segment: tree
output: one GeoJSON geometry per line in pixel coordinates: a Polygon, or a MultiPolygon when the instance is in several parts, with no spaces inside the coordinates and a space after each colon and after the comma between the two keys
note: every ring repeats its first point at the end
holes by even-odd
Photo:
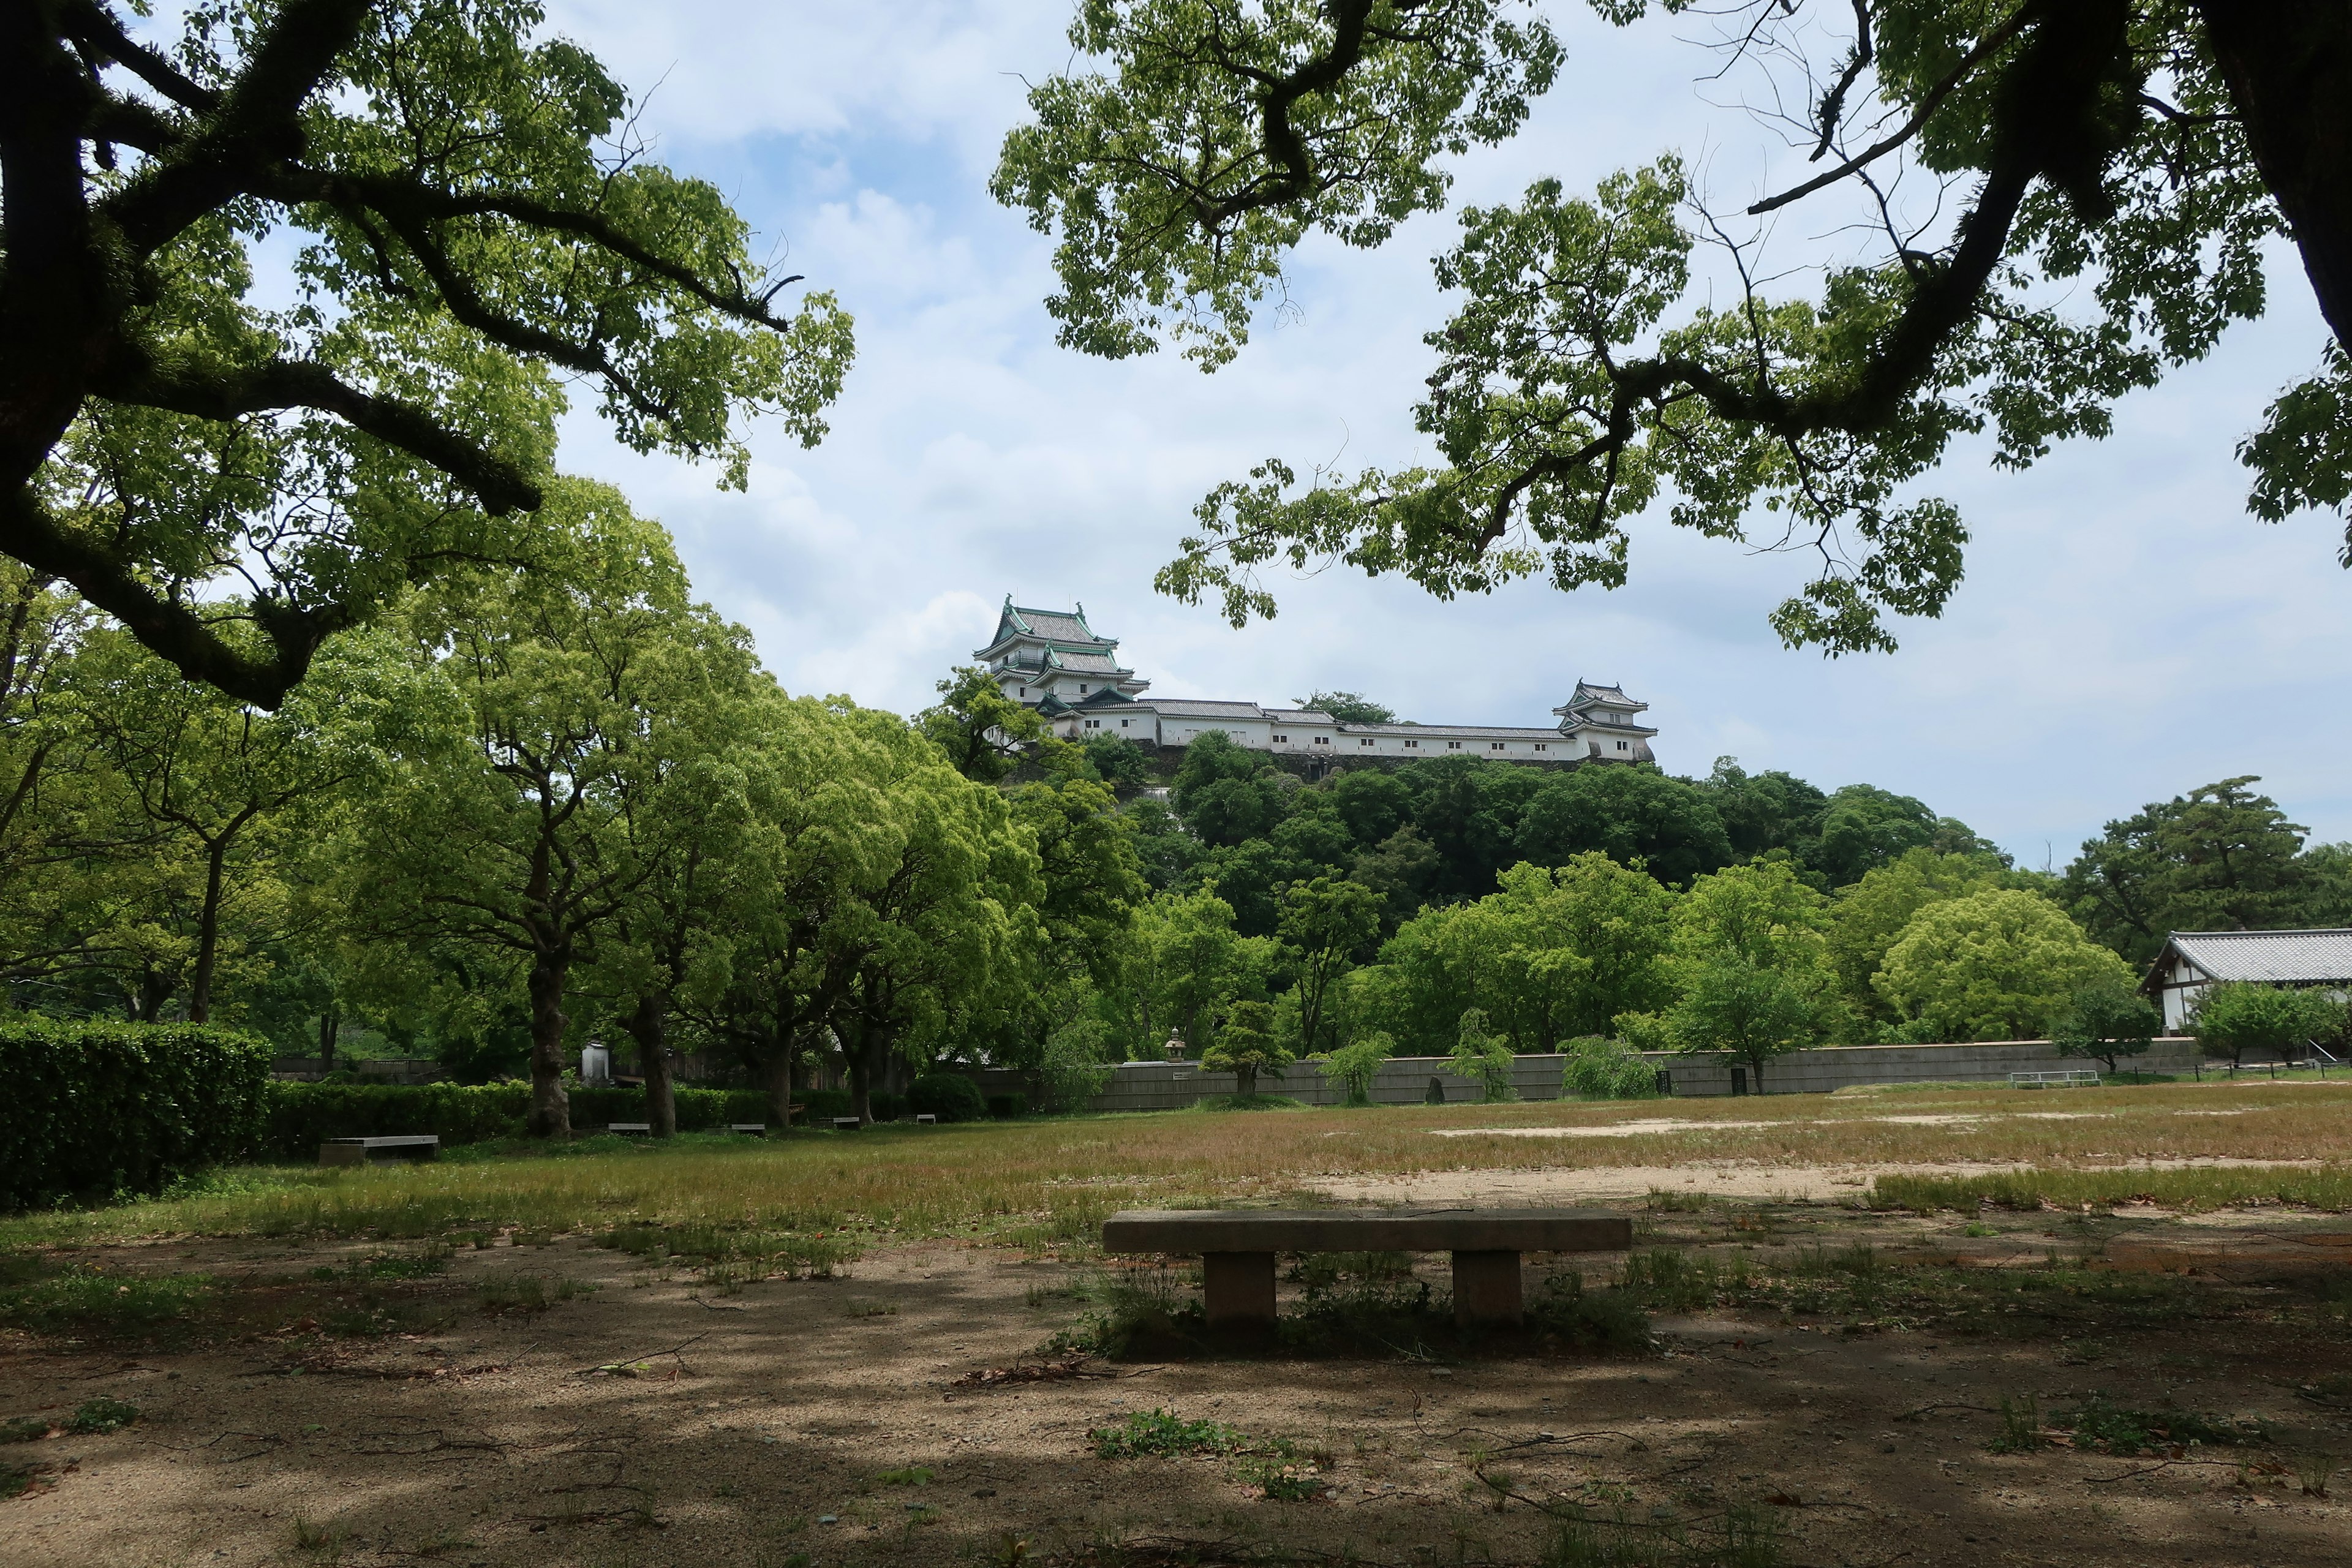
{"type": "Polygon", "coordinates": [[[1873,984],[1906,1018],[1917,1021],[1945,1039],[1987,1040],[2036,1038],[2083,986],[2104,984],[2131,984],[2132,973],[2120,959],[2085,936],[2053,901],[2025,890],[1994,889],[1925,906],[1890,950],[1873,984]]]}
{"type": "Polygon", "coordinates": [[[530,1009],[533,1094],[528,1126],[536,1137],[568,1133],[568,1105],[562,1081],[571,976],[654,870],[629,826],[629,804],[646,769],[658,765],[663,734],[682,697],[673,682],[709,659],[744,657],[740,635],[687,605],[685,575],[659,526],[638,521],[611,490],[570,480],[551,498],[572,542],[556,571],[493,571],[448,580],[404,611],[405,631],[420,668],[447,684],[460,716],[436,744],[420,743],[357,817],[347,875],[358,936],[420,947],[444,943],[486,951],[520,966],[530,1009]]]}
{"type": "Polygon", "coordinates": [[[2249,1053],[2289,1060],[2298,1047],[2313,1040],[2336,1037],[2344,1031],[2346,1005],[2317,991],[2242,982],[2223,982],[2210,986],[2198,997],[2189,1026],[2207,1057],[2227,1057],[2233,1066],[2241,1066],[2249,1053]]]}
{"type": "Polygon", "coordinates": [[[1131,789],[1147,784],[1151,776],[1151,761],[1142,748],[1120,735],[1100,731],[1086,739],[1082,750],[1086,761],[1103,782],[1116,788],[1131,789]]]}
{"type": "Polygon", "coordinates": [[[1237,1096],[1245,1099],[1256,1096],[1256,1076],[1262,1071],[1281,1072],[1296,1059],[1276,1037],[1272,1007],[1263,1001],[1243,1000],[1232,1004],[1212,1046],[1201,1057],[1201,1066],[1207,1071],[1231,1071],[1235,1075],[1237,1096]]]}
{"type": "Polygon", "coordinates": [[[952,765],[968,779],[991,784],[999,782],[1028,758],[1046,747],[1063,745],[1052,738],[1037,712],[1006,696],[986,668],[962,665],[936,684],[941,701],[916,715],[915,725],[943,752],[952,765]]]}
{"type": "Polygon", "coordinates": [[[1236,998],[1258,999],[1275,944],[1266,939],[1243,937],[1235,931],[1233,909],[1210,888],[1188,893],[1160,893],[1138,910],[1134,921],[1131,949],[1118,988],[1118,1009],[1126,1023],[1131,1054],[1156,1058],[1164,1040],[1173,1033],[1197,1050],[1205,1047],[1216,1018],[1236,998]]]}
{"type": "Polygon", "coordinates": [[[1928,847],[1942,828],[1939,819],[1923,802],[1866,784],[1843,786],[1830,795],[1822,809],[1817,846],[1811,859],[1836,887],[1851,883],[1910,850],[1928,847]]]}
{"type": "Polygon", "coordinates": [[[1930,904],[2002,885],[1998,867],[1978,857],[1939,854],[1926,847],[1910,848],[1892,862],[1865,872],[1858,881],[1839,889],[1834,900],[1832,922],[1826,935],[1828,954],[1843,995],[1866,1017],[1893,1018],[1893,1007],[1871,983],[1912,918],[1930,904]]]}
{"type": "Polygon", "coordinates": [[[1508,1038],[1487,1031],[1485,1012],[1474,1006],[1463,1012],[1448,1064],[1457,1075],[1481,1084],[1483,1103],[1498,1103],[1517,1098],[1513,1078],[1515,1059],[1508,1038]]]}
{"type": "Polygon", "coordinates": [[[16,10],[0,46],[0,178],[5,178],[0,339],[0,552],[73,588],[185,676],[264,710],[280,704],[325,641],[461,563],[540,558],[552,516],[522,525],[553,494],[550,464],[567,383],[585,383],[622,441],[637,450],[718,458],[731,486],[748,474],[738,412],[775,412],[804,444],[817,441],[852,354],[850,321],[826,293],[780,311],[781,279],[751,261],[749,227],[712,186],[647,161],[623,89],[578,46],[545,35],[533,0],[240,0],[187,10],[174,45],[125,20],[146,7],[67,0],[16,10]],[[289,272],[293,309],[257,297],[261,279],[289,272]]]}
{"type": "Polygon", "coordinates": [[[1191,830],[1211,846],[1232,847],[1265,835],[1282,819],[1297,780],[1278,771],[1265,753],[1241,747],[1221,731],[1209,731],[1191,740],[1171,784],[1170,800],[1191,830]]]}
{"type": "Polygon", "coordinates": [[[2100,837],[2087,841],[2065,874],[2064,890],[2071,908],[2090,931],[2135,964],[2151,963],[2171,931],[2258,930],[2301,924],[2321,885],[2318,864],[2301,858],[2305,828],[2289,821],[2273,800],[2250,790],[2258,776],[2227,778],[2106,825],[2100,837]]]}
{"type": "Polygon", "coordinates": [[[1358,1108],[1371,1105],[1370,1088],[1381,1068],[1394,1052],[1394,1042],[1387,1033],[1376,1030],[1360,1035],[1344,1046],[1319,1056],[1319,1069],[1327,1080],[1341,1087],[1345,1106],[1358,1108]]]}
{"type": "Polygon", "coordinates": [[[1828,906],[1822,896],[1800,881],[1787,862],[1774,860],[1733,867],[1696,879],[1673,910],[1674,946],[1679,958],[1700,961],[1733,960],[1758,969],[1810,971],[1825,967],[1828,906]]]}
{"type": "MultiPolygon", "coordinates": [[[[1469,210],[1434,276],[1459,308],[1427,341],[1438,360],[1414,418],[1439,463],[1328,477],[1300,492],[1278,458],[1210,492],[1160,585],[1190,603],[1214,593],[1235,622],[1273,610],[1259,569],[1336,562],[1406,575],[1444,597],[1543,571],[1559,589],[1625,580],[1629,523],[1670,492],[1669,521],[1704,534],[1810,552],[1818,573],[1769,617],[1783,641],[1837,652],[1893,647],[1888,616],[1937,615],[1962,576],[1967,528],[1950,504],[1913,491],[1958,437],[1985,432],[1996,464],[2025,467],[2063,437],[2104,435],[2116,400],[2208,353],[2227,324],[2263,311],[2262,249],[2276,235],[2294,242],[2335,339],[2239,452],[2254,474],[2251,508],[2267,519],[2352,497],[2352,178],[2336,153],[2352,87],[2352,16],[2331,0],[2106,0],[2005,5],[1864,0],[1849,7],[1741,0],[1723,20],[1724,71],[1745,71],[1784,136],[1824,167],[1737,215],[1713,211],[1677,157],[1610,175],[1587,197],[1539,178],[1518,203],[1469,210]],[[1762,254],[1784,208],[1829,203],[1809,231],[1842,237],[1813,255],[1762,254]],[[1702,233],[1726,250],[1746,296],[1719,310],[1690,264],[1702,233]],[[1759,279],[1820,272],[1818,297],[1776,297],[1759,279]],[[1890,190],[1923,183],[1942,195],[1921,221],[1890,190]]],[[[1031,89],[1031,121],[1007,135],[992,190],[1059,240],[1052,312],[1066,346],[1115,358],[1176,342],[1207,369],[1234,356],[1261,300],[1287,291],[1286,257],[1315,235],[1369,248],[1446,199],[1450,156],[1516,135],[1565,57],[1548,23],[1496,0],[1088,0],[1069,32],[1077,62],[1031,89]]],[[[1643,0],[1599,0],[1594,8],[1622,26],[1654,9],[1643,0]]]]}
{"type": "Polygon", "coordinates": [[[1728,952],[1689,967],[1683,994],[1664,1020],[1667,1034],[1683,1051],[1723,1051],[1744,1060],[1759,1091],[1763,1091],[1766,1063],[1776,1057],[1819,1043],[1822,1034],[1823,999],[1804,972],[1766,967],[1728,952]]]}
{"type": "Polygon", "coordinates": [[[1295,700],[1300,709],[1327,713],[1341,723],[1370,724],[1391,724],[1400,722],[1393,710],[1352,691],[1318,691],[1295,700]]]}
{"type": "Polygon", "coordinates": [[[397,746],[432,697],[384,643],[341,638],[317,661],[315,677],[276,711],[260,710],[190,682],[125,637],[110,632],[92,637],[74,660],[83,722],[163,840],[184,839],[200,867],[185,998],[189,1022],[211,1021],[225,910],[253,859],[247,848],[279,816],[377,773],[383,746],[397,746]]]}
{"type": "Polygon", "coordinates": [[[1751,858],[1780,848],[1809,859],[1819,837],[1821,819],[1829,797],[1816,787],[1783,771],[1774,770],[1752,776],[1740,768],[1735,757],[1717,757],[1710,776],[1696,784],[1717,806],[1736,855],[1751,858]]]}
{"type": "Polygon", "coordinates": [[[2118,1058],[2146,1054],[2162,1024],[2161,1014],[2136,987],[2113,978],[2079,987],[2050,1024],[2051,1037],[2061,1057],[2099,1059],[2111,1076],[2118,1070],[2118,1058]]]}
{"type": "Polygon", "coordinates": [[[1696,786],[1646,765],[1635,766],[1585,766],[1552,778],[1526,804],[1518,821],[1515,842],[1521,856],[1539,865],[1559,865],[1580,851],[1599,850],[1623,863],[1640,862],[1660,881],[1676,885],[1727,865],[1734,858],[1725,826],[1713,804],[1696,786]]]}
{"type": "Polygon", "coordinates": [[[1318,877],[1310,881],[1293,883],[1282,890],[1277,931],[1298,997],[1301,1054],[1316,1053],[1328,1025],[1327,1000],[1330,984],[1377,936],[1381,900],[1372,890],[1343,879],[1318,877]]]}
{"type": "Polygon", "coordinates": [[[1650,1098],[1655,1094],[1657,1070],[1627,1043],[1596,1035],[1578,1037],[1563,1044],[1563,1095],[1584,1099],[1601,1100],[1650,1098]]]}

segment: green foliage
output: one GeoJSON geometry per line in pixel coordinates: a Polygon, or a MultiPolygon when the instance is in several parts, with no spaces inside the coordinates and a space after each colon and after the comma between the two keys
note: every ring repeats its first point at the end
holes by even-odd
{"type": "Polygon", "coordinates": [[[1580,852],[1600,851],[1622,864],[1640,866],[1663,882],[1678,885],[1728,864],[1734,857],[1729,839],[1716,805],[1698,786],[1644,766],[1587,766],[1553,777],[1530,799],[1520,815],[1515,837],[1517,851],[1535,865],[1560,866],[1580,852]]]}
{"type": "Polygon", "coordinates": [[[1685,1051],[1721,1051],[1743,1058],[1761,1085],[1766,1062],[1774,1057],[1820,1043],[1824,1008],[1819,990],[1789,971],[1764,967],[1732,956],[1703,962],[1685,971],[1685,988],[1666,1018],[1666,1029],[1677,1048],[1685,1051]]]}
{"type": "Polygon", "coordinates": [[[1394,1042],[1386,1032],[1373,1031],[1357,1037],[1345,1046],[1327,1053],[1319,1059],[1318,1069],[1327,1080],[1341,1087],[1346,1106],[1360,1107],[1370,1105],[1370,1088],[1381,1068],[1394,1052],[1394,1042]]]}
{"type": "Polygon", "coordinates": [[[1276,769],[1268,754],[1238,745],[1221,731],[1211,731],[1192,738],[1171,784],[1170,799],[1191,830],[1211,846],[1233,847],[1267,835],[1282,820],[1298,781],[1276,769]]]}
{"type": "Polygon", "coordinates": [[[2087,841],[2065,874],[2065,896],[2072,911],[2092,934],[2137,965],[2151,963],[2171,931],[2256,930],[2352,921],[2352,897],[2326,874],[2326,861],[2303,852],[2305,828],[2289,821],[2273,800],[2250,789],[2259,778],[2250,775],[2223,779],[2106,825],[2100,837],[2087,841]]]}
{"type": "Polygon", "coordinates": [[[53,258],[0,335],[0,375],[25,409],[0,422],[11,477],[0,546],[65,580],[184,672],[265,710],[277,707],[331,636],[379,616],[409,588],[472,562],[530,558],[562,524],[544,516],[559,416],[577,389],[632,450],[718,458],[727,484],[747,479],[743,415],[773,412],[803,444],[816,442],[852,356],[850,320],[827,293],[779,303],[787,284],[752,258],[752,231],[716,188],[645,158],[628,92],[528,0],[420,0],[398,5],[205,5],[136,29],[145,46],[117,44],[115,8],[45,16],[16,41],[28,71],[72,71],[86,89],[32,109],[53,156],[9,168],[12,204],[35,179],[87,218],[55,230],[53,258]]]}
{"type": "Polygon", "coordinates": [[[2197,999],[2189,1026],[2206,1055],[2242,1064],[2248,1055],[2290,1059],[2307,1041],[2331,1039],[2344,1033],[2346,1005],[2322,992],[2242,982],[2224,982],[2207,987],[2197,999]]]}
{"type": "Polygon", "coordinates": [[[1358,693],[1346,691],[1318,691],[1295,700],[1302,710],[1323,712],[1342,723],[1358,724],[1390,724],[1398,722],[1395,711],[1387,706],[1372,700],[1358,693]]]}
{"type": "Polygon", "coordinates": [[[1463,1012],[1449,1064],[1457,1075],[1481,1085],[1484,1103],[1506,1102],[1517,1098],[1514,1079],[1515,1057],[1507,1037],[1488,1032],[1484,1010],[1474,1007],[1463,1012]]]}
{"type": "Polygon", "coordinates": [[[1232,1426],[1208,1420],[1184,1420],[1164,1409],[1156,1408],[1148,1412],[1129,1412],[1121,1421],[1095,1429],[1088,1434],[1097,1458],[1108,1459],[1180,1456],[1193,1454],[1230,1454],[1251,1445],[1251,1440],[1232,1426]]]}
{"type": "Polygon", "coordinates": [[[1281,891],[1277,934],[1292,973],[1298,1006],[1298,1037],[1304,1053],[1318,1051],[1328,1029],[1329,988],[1353,960],[1369,948],[1379,929],[1380,899],[1369,889],[1344,879],[1319,877],[1307,882],[1294,883],[1281,891]]]}
{"type": "Polygon", "coordinates": [[[940,701],[915,716],[914,724],[965,778],[990,784],[1003,780],[1027,757],[1063,743],[1053,740],[1036,710],[1005,695],[988,669],[978,666],[960,666],[936,684],[940,701]]]}
{"type": "Polygon", "coordinates": [[[1562,1043],[1564,1058],[1563,1095],[1588,1100],[1623,1100],[1651,1098],[1656,1095],[1656,1068],[1625,1042],[1597,1036],[1585,1036],[1562,1043]]]}
{"type": "Polygon", "coordinates": [[[1895,1011],[1871,983],[1912,918],[1929,904],[2001,886],[1999,866],[1980,857],[1939,853],[1925,847],[1909,848],[1895,859],[1865,872],[1858,881],[1837,890],[1832,922],[1826,935],[1828,954],[1843,996],[1867,1016],[1891,1020],[1895,1011]]]}
{"type": "Polygon", "coordinates": [[[2094,1394],[2080,1405],[2053,1413],[2051,1426],[2074,1433],[2077,1447],[2121,1457],[2177,1452],[2190,1444],[2236,1446],[2268,1443],[2273,1437],[2269,1423],[2211,1417],[2191,1410],[2170,1408],[2150,1412],[2117,1406],[2104,1394],[2094,1394]]]}
{"type": "Polygon", "coordinates": [[[1048,1037],[1038,1073],[1045,1109],[1057,1112],[1086,1110],[1094,1096],[1099,1093],[1117,1068],[1104,1055],[1108,1050],[1111,1029],[1102,1019],[1083,1016],[1062,1024],[1048,1037]]]}
{"type": "Polygon", "coordinates": [[[1151,776],[1151,760],[1142,748],[1123,736],[1107,731],[1097,731],[1087,739],[1082,748],[1085,760],[1103,782],[1115,787],[1132,788],[1148,783],[1151,776]]]}
{"type": "MultiPolygon", "coordinates": [[[[1296,481],[1279,459],[1212,490],[1160,585],[1189,602],[1213,593],[1234,622],[1273,613],[1264,574],[1342,563],[1451,595],[1541,573],[1562,590],[1625,581],[1633,519],[1653,513],[1704,536],[1818,552],[1819,574],[1769,617],[1783,641],[1839,652],[1892,647],[1891,617],[1937,615],[1961,579],[1968,530],[1950,504],[1916,491],[1959,437],[1979,435],[1997,465],[2027,467],[2062,439],[2105,434],[2116,399],[2209,353],[2228,323],[2263,312],[2264,246],[2291,232],[2315,280],[2343,275],[2337,203],[2261,148],[2306,147],[2324,135],[2325,96],[2271,90],[2341,41],[2324,7],[2264,27],[2212,25],[2202,8],[2160,3],[2017,9],[1896,0],[1868,9],[1855,42],[1799,6],[1769,7],[1714,42],[1789,102],[1817,158],[1873,146],[1748,209],[1752,220],[1808,199],[1863,201],[1890,182],[1926,181],[1959,216],[1930,234],[1832,222],[1798,274],[1821,282],[1795,298],[1752,284],[1726,304],[1692,281],[1689,181],[1678,158],[1603,175],[1588,196],[1538,178],[1517,202],[1463,211],[1460,243],[1434,261],[1454,314],[1425,339],[1438,359],[1414,421],[1436,464],[1296,481]]],[[[1440,155],[1514,135],[1564,58],[1548,26],[1493,0],[1430,8],[1141,0],[1079,6],[1069,68],[1031,88],[1031,120],[1006,136],[992,191],[1058,239],[1051,310],[1072,348],[1118,358],[1174,341],[1208,368],[1237,353],[1254,306],[1293,287],[1285,260],[1315,235],[1370,247],[1445,195],[1440,155]]],[[[2334,353],[2241,452],[2258,469],[2255,507],[2270,515],[2347,494],[2346,447],[2327,424],[2347,405],[2345,361],[2334,353]]],[[[1927,838],[1874,803],[1828,839],[1852,873],[1927,838]]],[[[1769,230],[1706,210],[1706,233],[1749,262],[1769,230]]],[[[1652,9],[1643,0],[1600,0],[1601,16],[1623,25],[1652,9]]]]}
{"type": "Polygon", "coordinates": [[[2079,987],[2050,1022],[2050,1036],[2060,1056],[2100,1060],[2111,1074],[2117,1070],[2118,1059],[2146,1054],[2163,1022],[2160,1011],[2125,979],[2113,978],[2079,987]]]}
{"type": "Polygon", "coordinates": [[[200,1026],[55,1022],[22,1015],[0,1015],[0,1100],[12,1109],[0,1124],[0,1206],[12,1209],[67,1202],[98,1203],[121,1194],[152,1194],[182,1178],[248,1154],[262,1138],[271,1058],[266,1043],[249,1035],[200,1026]]]}
{"type": "Polygon", "coordinates": [[[1273,1009],[1263,1001],[1244,1000],[1231,1004],[1213,1044],[1201,1056],[1201,1066],[1207,1071],[1230,1071],[1236,1075],[1238,1095],[1245,1099],[1256,1094],[1256,1076],[1263,1071],[1281,1072],[1296,1058],[1276,1037],[1273,1009]]]}
{"type": "Polygon", "coordinates": [[[907,1099],[909,1111],[934,1114],[942,1122],[978,1121],[987,1117],[987,1106],[978,1085],[970,1078],[959,1073],[949,1072],[921,1075],[911,1083],[907,1099]]]}
{"type": "Polygon", "coordinates": [[[1947,1040],[2036,1038],[2081,988],[2093,985],[2129,985],[2132,977],[2121,960],[2086,937],[2055,904],[2033,892],[1996,889],[1928,905],[1914,917],[1889,952],[1873,985],[1906,1018],[1918,1020],[1947,1040]]]}

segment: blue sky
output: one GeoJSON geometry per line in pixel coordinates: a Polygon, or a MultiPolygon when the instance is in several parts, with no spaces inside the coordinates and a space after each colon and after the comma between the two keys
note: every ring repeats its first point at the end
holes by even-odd
{"type": "MultiPolygon", "coordinates": [[[[1455,232],[1450,216],[1418,218],[1374,254],[1310,244],[1291,279],[1294,310],[1213,377],[1166,355],[1111,365],[1057,350],[1041,300],[1051,286],[1047,243],[984,192],[999,138],[1022,112],[1023,82],[1064,67],[1069,0],[849,7],[563,0],[551,16],[641,93],[658,157],[716,181],[813,286],[834,289],[858,319],[859,361],[819,450],[759,429],[749,491],[719,492],[709,471],[621,451],[584,416],[567,425],[564,466],[615,481],[675,531],[701,595],[750,627],[786,686],[907,711],[988,636],[1001,598],[1056,607],[1077,600],[1160,693],[1284,700],[1319,688],[1360,689],[1422,721],[1541,723],[1580,676],[1616,681],[1650,703],[1667,769],[1702,774],[1723,753],[1830,785],[1865,781],[1916,795],[2005,845],[2024,865],[2063,864],[2103,821],[2208,781],[2251,773],[2321,840],[2352,835],[2352,578],[2335,564],[2342,521],[2315,514],[2272,528],[2248,519],[2233,447],[2271,396],[2317,362],[2325,332],[2293,256],[2278,258],[2271,316],[2233,331],[2212,359],[2122,405],[2110,439],[2064,447],[2025,474],[1997,473],[1964,447],[1930,488],[1958,504],[1974,532],[1967,581],[1941,620],[1904,624],[1898,653],[1839,659],[1780,647],[1763,617],[1803,575],[1803,563],[1639,525],[1626,589],[1565,595],[1536,583],[1452,603],[1343,570],[1274,584],[1281,616],[1240,632],[1150,587],[1203,491],[1266,458],[1394,466],[1430,456],[1408,418],[1430,357],[1420,337],[1447,313],[1427,265],[1455,232]]],[[[1726,203],[1748,196],[1784,162],[1669,22],[1612,33],[1579,6],[1558,10],[1570,59],[1522,138],[1461,162],[1456,201],[1507,200],[1539,174],[1583,189],[1609,170],[1679,150],[1726,203]]],[[[1791,230],[1774,237],[1786,258],[1831,254],[1791,230]]]]}

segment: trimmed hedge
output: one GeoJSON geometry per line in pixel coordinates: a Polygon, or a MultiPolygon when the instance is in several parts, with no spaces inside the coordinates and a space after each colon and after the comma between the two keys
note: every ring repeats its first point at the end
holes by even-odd
{"type": "MultiPolygon", "coordinates": [[[[433,1133],[448,1145],[521,1135],[530,1100],[530,1085],[518,1083],[469,1086],[437,1084],[418,1086],[283,1083],[274,1085],[267,1151],[277,1159],[315,1159],[319,1143],[336,1137],[433,1133]]],[[[767,1121],[767,1097],[761,1090],[674,1089],[678,1130],[688,1131],[767,1121]]],[[[617,1121],[650,1121],[643,1089],[572,1087],[567,1091],[574,1130],[593,1131],[617,1121]]]]}
{"type": "Polygon", "coordinates": [[[989,1111],[979,1087],[971,1078],[952,1072],[919,1076],[911,1085],[907,1100],[910,1112],[933,1114],[942,1122],[978,1121],[988,1117],[989,1111]]]}
{"type": "Polygon", "coordinates": [[[103,1202],[120,1194],[152,1194],[183,1176],[247,1154],[261,1139],[273,1053],[267,1042],[246,1033],[203,1026],[57,1021],[23,1014],[0,1016],[0,1206],[13,1209],[67,1202],[103,1202]]]}

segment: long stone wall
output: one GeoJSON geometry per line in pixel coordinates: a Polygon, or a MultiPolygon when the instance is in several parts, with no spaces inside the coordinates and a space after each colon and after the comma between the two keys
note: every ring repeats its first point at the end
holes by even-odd
{"type": "MultiPolygon", "coordinates": [[[[1736,1092],[1822,1093],[1859,1085],[1948,1081],[2005,1081],[2011,1072],[2097,1068],[2097,1063],[2060,1057],[2047,1040],[1937,1045],[1846,1047],[1797,1052],[1773,1059],[1759,1086],[1734,1059],[1709,1054],[1645,1053],[1645,1059],[1667,1075],[1675,1097],[1729,1096],[1736,1092]]],[[[1089,1107],[1096,1111],[1171,1110],[1238,1091],[1234,1074],[1202,1071],[1196,1063],[1130,1062],[1118,1066],[1089,1107]]],[[[1445,1058],[1392,1058],[1382,1066],[1370,1089],[1375,1103],[1475,1102],[1483,1097],[1479,1085],[1453,1072],[1445,1058]]],[[[1339,1104],[1345,1096],[1324,1079],[1314,1062],[1298,1062],[1284,1073],[1259,1073],[1257,1089],[1317,1105],[1339,1104]]],[[[1514,1083],[1522,1100],[1561,1099],[1565,1058],[1556,1053],[1515,1057],[1514,1083]]],[[[2203,1062],[2194,1040],[2167,1038],[2130,1065],[2144,1072],[2187,1075],[2203,1062]]],[[[1027,1087],[1021,1074],[992,1068],[979,1075],[987,1093],[1019,1092],[1027,1087]]]]}

